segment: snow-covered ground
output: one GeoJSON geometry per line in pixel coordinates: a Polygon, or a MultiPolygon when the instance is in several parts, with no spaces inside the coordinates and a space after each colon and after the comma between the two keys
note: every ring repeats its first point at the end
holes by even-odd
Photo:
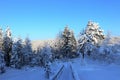
{"type": "MultiPolygon", "coordinates": [[[[72,72],[75,72],[73,73],[78,76],[77,80],[120,80],[120,65],[110,64],[109,65],[107,64],[95,63],[97,62],[91,61],[91,62],[87,60],[88,61],[81,61],[81,60],[77,58],[77,59],[70,60],[66,62],[60,61],[55,62],[52,64],[51,65],[52,70],[51,71],[51,75],[50,75],[51,77],[55,75],[55,73],[59,70],[62,65],[64,65],[64,67],[63,71],[59,77],[59,79],[57,80],[74,80],[72,79],[73,77],[72,72]],[[70,64],[72,67],[72,69],[70,69],[70,64]],[[72,70],[73,68],[73,71],[72,70]]],[[[6,73],[2,74],[0,74],[0,80],[48,80],[45,77],[45,73],[44,68],[38,67],[25,67],[21,70],[9,68],[8,67],[6,73]]]]}
{"type": "MultiPolygon", "coordinates": [[[[20,69],[6,68],[6,73],[2,74],[0,74],[0,80],[47,80],[46,76],[45,75],[45,69],[42,67],[29,67],[27,66],[23,68],[19,70],[20,69]]],[[[56,62],[52,64],[51,65],[52,69],[51,67],[51,73],[50,77],[51,77],[55,76],[53,75],[56,74],[57,70],[58,71],[62,64],[61,63],[57,61],[58,62],[56,62]]]]}
{"type": "Polygon", "coordinates": [[[80,80],[120,80],[120,65],[110,64],[101,63],[93,61],[87,61],[89,60],[85,61],[82,61],[79,59],[72,61],[72,66],[74,70],[75,68],[75,72],[76,71],[78,75],[80,80]]]}
{"type": "Polygon", "coordinates": [[[7,70],[5,74],[0,75],[0,80],[37,80],[44,79],[44,70],[42,68],[38,67],[33,67],[35,68],[25,68],[21,70],[14,69],[10,68],[7,68],[7,70]]]}

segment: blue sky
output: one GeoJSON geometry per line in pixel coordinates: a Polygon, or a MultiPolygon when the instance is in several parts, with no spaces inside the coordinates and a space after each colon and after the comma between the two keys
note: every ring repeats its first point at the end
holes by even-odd
{"type": "Polygon", "coordinates": [[[108,31],[112,32],[113,35],[119,35],[120,33],[120,1],[118,0],[0,0],[0,25],[4,30],[8,24],[12,30],[13,36],[17,37],[19,36],[23,38],[24,38],[27,36],[29,36],[32,40],[41,39],[50,39],[55,38],[58,33],[63,30],[66,25],[69,25],[70,29],[74,30],[75,36],[77,36],[82,29],[85,28],[88,21],[89,20],[91,20],[99,23],[103,30],[104,29],[106,34],[107,30],[108,31]]]}

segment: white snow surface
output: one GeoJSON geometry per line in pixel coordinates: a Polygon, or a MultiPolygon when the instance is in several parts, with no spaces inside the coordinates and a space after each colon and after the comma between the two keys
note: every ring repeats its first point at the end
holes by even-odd
{"type": "MultiPolygon", "coordinates": [[[[60,70],[61,65],[64,65],[65,66],[62,73],[59,78],[58,80],[74,80],[72,76],[72,72],[76,75],[78,76],[77,80],[120,80],[120,65],[110,64],[102,64],[99,62],[92,61],[86,60],[82,60],[78,58],[77,59],[73,59],[65,62],[61,61],[59,62],[55,62],[51,64],[51,75],[49,76],[53,76],[58,70],[59,68],[60,70]],[[70,65],[72,65],[73,71],[70,69],[70,65]]],[[[0,74],[0,80],[49,80],[45,78],[45,73],[44,68],[38,67],[24,67],[24,68],[20,70],[11,68],[6,68],[6,73],[2,74],[0,74]]]]}
{"type": "Polygon", "coordinates": [[[74,60],[72,63],[73,67],[73,70],[74,68],[76,72],[77,71],[79,78],[79,80],[120,80],[120,75],[119,77],[120,73],[120,65],[112,64],[108,64],[92,61],[93,62],[86,60],[81,61],[79,58],[78,60],[74,60]]]}
{"type": "Polygon", "coordinates": [[[7,70],[5,74],[0,75],[0,80],[39,80],[44,79],[44,75],[43,77],[44,73],[43,69],[38,67],[33,67],[35,68],[28,68],[20,70],[17,69],[7,68],[7,70]]]}

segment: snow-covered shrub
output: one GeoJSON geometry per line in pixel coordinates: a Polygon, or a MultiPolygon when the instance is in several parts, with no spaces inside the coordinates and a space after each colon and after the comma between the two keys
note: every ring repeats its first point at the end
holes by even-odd
{"type": "Polygon", "coordinates": [[[48,80],[50,77],[51,69],[50,64],[51,66],[50,62],[47,62],[47,63],[44,68],[45,68],[45,75],[48,80]]]}
{"type": "Polygon", "coordinates": [[[47,63],[52,61],[52,54],[51,49],[49,45],[45,45],[41,51],[41,56],[42,60],[41,58],[42,64],[44,67],[47,63]]]}
{"type": "Polygon", "coordinates": [[[98,47],[95,48],[97,49],[93,51],[92,54],[91,58],[95,60],[98,60],[102,62],[109,63],[110,64],[111,63],[115,63],[120,64],[119,60],[120,58],[120,44],[109,44],[110,39],[109,41],[110,37],[108,40],[107,36],[105,40],[104,40],[103,44],[102,44],[98,47]]]}

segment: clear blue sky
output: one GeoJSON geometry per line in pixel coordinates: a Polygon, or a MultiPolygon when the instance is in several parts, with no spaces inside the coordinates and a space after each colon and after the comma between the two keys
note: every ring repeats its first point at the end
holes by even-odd
{"type": "Polygon", "coordinates": [[[106,34],[107,31],[111,31],[113,35],[119,35],[120,33],[120,0],[0,0],[0,26],[4,29],[5,29],[7,25],[11,27],[13,35],[14,36],[20,36],[24,39],[27,35],[28,36],[33,40],[40,39],[48,39],[55,38],[58,33],[63,30],[66,25],[69,25],[70,28],[74,30],[75,36],[77,36],[81,30],[85,27],[89,19],[90,20],[91,20],[99,23],[103,30],[104,29],[106,34]]]}

